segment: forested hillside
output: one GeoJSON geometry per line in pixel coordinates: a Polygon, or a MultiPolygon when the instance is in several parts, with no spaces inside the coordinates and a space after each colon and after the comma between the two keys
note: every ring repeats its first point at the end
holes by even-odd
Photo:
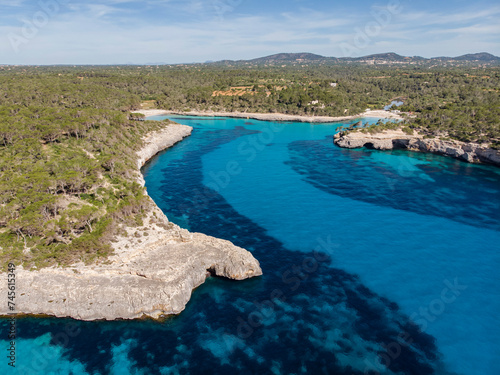
{"type": "Polygon", "coordinates": [[[13,260],[28,266],[41,266],[54,263],[67,264],[80,259],[88,261],[109,254],[111,240],[118,230],[118,224],[140,225],[142,214],[150,202],[134,179],[135,168],[134,157],[144,133],[164,125],[129,115],[145,102],[154,107],[179,111],[198,110],[211,110],[339,116],[358,114],[368,108],[379,109],[396,99],[405,102],[399,109],[411,113],[405,125],[424,131],[431,136],[438,134],[465,141],[489,142],[500,148],[500,71],[499,67],[479,68],[412,68],[323,65],[308,64],[303,66],[229,68],[215,65],[68,67],[0,67],[0,245],[3,264],[13,260]]]}
{"type": "Polygon", "coordinates": [[[30,73],[0,74],[0,242],[2,265],[11,261],[28,266],[40,266],[56,263],[67,264],[80,259],[86,261],[105,256],[110,252],[110,241],[117,230],[117,223],[140,224],[141,215],[150,203],[141,186],[135,182],[136,167],[134,153],[141,145],[141,137],[148,131],[159,127],[160,123],[149,121],[129,121],[126,110],[138,105],[139,98],[119,89],[96,84],[90,80],[81,80],[75,75],[61,75],[54,73],[30,73]]]}

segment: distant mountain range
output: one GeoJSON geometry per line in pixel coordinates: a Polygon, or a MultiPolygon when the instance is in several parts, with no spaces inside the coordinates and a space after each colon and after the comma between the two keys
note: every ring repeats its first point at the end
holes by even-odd
{"type": "Polygon", "coordinates": [[[500,64],[500,57],[484,52],[472,54],[467,54],[456,57],[442,57],[426,58],[418,56],[402,56],[392,52],[386,53],[376,54],[360,57],[327,57],[310,53],[281,53],[249,60],[226,60],[215,62],[209,62],[212,64],[225,64],[230,65],[234,64],[257,65],[298,64],[310,63],[331,64],[353,63],[376,64],[385,64],[389,65],[398,64],[427,65],[431,65],[435,64],[442,65],[465,65],[470,64],[479,65],[483,64],[490,65],[495,65],[500,64]]]}
{"type": "Polygon", "coordinates": [[[260,63],[275,62],[288,62],[302,60],[310,61],[314,61],[323,60],[328,58],[320,55],[309,53],[280,53],[264,57],[248,60],[250,62],[260,63]]]}

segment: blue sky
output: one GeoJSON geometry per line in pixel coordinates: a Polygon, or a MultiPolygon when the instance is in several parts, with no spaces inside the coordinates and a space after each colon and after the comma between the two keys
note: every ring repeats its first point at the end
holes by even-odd
{"type": "Polygon", "coordinates": [[[254,58],[280,52],[310,52],[328,56],[361,56],[374,53],[391,52],[412,56],[451,56],[484,51],[500,56],[500,5],[499,1],[427,0],[336,1],[292,0],[102,0],[0,0],[0,64],[81,64],[166,63],[201,62],[209,60],[254,58]]]}

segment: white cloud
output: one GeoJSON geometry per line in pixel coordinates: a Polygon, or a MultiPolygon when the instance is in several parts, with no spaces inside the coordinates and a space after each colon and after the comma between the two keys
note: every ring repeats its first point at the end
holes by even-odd
{"type": "MultiPolygon", "coordinates": [[[[36,36],[21,46],[19,54],[14,53],[5,37],[0,45],[1,63],[51,64],[56,63],[125,63],[164,62],[171,63],[226,59],[252,58],[278,52],[310,52],[331,56],[343,56],[340,44],[351,42],[359,30],[363,31],[366,25],[375,20],[367,11],[364,15],[350,14],[344,17],[301,8],[300,13],[290,12],[260,16],[243,15],[236,12],[221,19],[214,10],[212,1],[159,1],[151,0],[140,3],[141,8],[135,8],[139,3],[128,0],[108,0],[97,3],[71,3],[71,8],[66,8],[52,17],[47,25],[40,29],[36,36]],[[199,17],[172,17],[171,7],[195,14],[204,13],[199,17]],[[155,8],[155,17],[141,17],[141,10],[148,7],[155,8]]],[[[498,28],[495,18],[500,12],[497,6],[476,12],[440,14],[424,12],[404,12],[393,16],[389,24],[379,30],[359,52],[356,56],[391,51],[408,55],[422,55],[427,57],[446,54],[455,55],[482,50],[499,55],[498,28]]],[[[9,27],[4,24],[0,29],[0,35],[6,35],[10,32],[20,32],[20,24],[9,27]]]]}
{"type": "Polygon", "coordinates": [[[19,6],[22,6],[24,2],[24,0],[0,0],[0,6],[21,7],[19,6]]]}
{"type": "Polygon", "coordinates": [[[433,30],[429,31],[429,34],[441,35],[446,34],[453,34],[474,35],[481,35],[493,37],[498,38],[500,31],[500,25],[493,25],[477,24],[470,26],[446,29],[437,30],[433,30]]]}
{"type": "Polygon", "coordinates": [[[402,13],[401,18],[409,22],[417,22],[422,26],[426,26],[435,25],[443,27],[444,25],[453,24],[461,24],[473,21],[496,18],[500,13],[500,7],[496,6],[491,7],[491,8],[479,10],[462,10],[458,12],[454,12],[452,11],[444,13],[429,12],[423,11],[418,12],[402,13]]]}

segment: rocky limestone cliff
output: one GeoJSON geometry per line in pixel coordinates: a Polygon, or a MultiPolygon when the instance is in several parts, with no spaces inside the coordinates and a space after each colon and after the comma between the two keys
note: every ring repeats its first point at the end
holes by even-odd
{"type": "Polygon", "coordinates": [[[358,131],[352,131],[345,134],[339,133],[334,136],[334,143],[340,147],[349,148],[355,148],[364,147],[381,150],[398,149],[405,149],[413,151],[429,152],[452,157],[472,163],[486,163],[500,166],[500,151],[489,148],[483,145],[450,140],[445,140],[438,138],[425,138],[416,132],[411,135],[407,134],[400,129],[395,130],[384,130],[378,133],[371,134],[358,131]]]}
{"type": "MultiPolygon", "coordinates": [[[[48,268],[35,271],[24,270],[20,266],[16,271],[16,312],[27,314],[41,314],[85,320],[108,319],[132,319],[147,316],[155,318],[170,314],[177,314],[182,311],[189,300],[193,289],[201,284],[212,274],[238,280],[261,275],[262,271],[258,262],[248,251],[229,242],[199,233],[191,233],[170,222],[157,206],[153,205],[141,228],[121,227],[123,234],[113,242],[115,253],[106,262],[89,266],[78,264],[68,268],[48,268]]],[[[170,125],[163,130],[150,134],[145,140],[145,146],[138,154],[138,168],[164,148],[171,146],[191,133],[192,127],[180,125],[170,125]]],[[[0,294],[7,296],[7,276],[1,273],[4,282],[0,284],[0,294]]],[[[0,308],[0,315],[8,315],[6,302],[0,308]]],[[[144,180],[139,172],[138,179],[144,185],[144,180]]]]}

